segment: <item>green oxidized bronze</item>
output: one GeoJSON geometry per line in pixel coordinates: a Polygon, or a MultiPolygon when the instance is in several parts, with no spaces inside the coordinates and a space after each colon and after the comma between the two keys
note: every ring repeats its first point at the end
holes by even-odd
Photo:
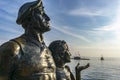
{"type": "Polygon", "coordinates": [[[9,41],[5,43],[0,46],[0,80],[56,80],[56,76],[55,75],[56,69],[54,61],[52,56],[49,50],[46,46],[44,42],[42,34],[45,32],[49,31],[50,29],[49,20],[51,19],[45,13],[43,5],[41,0],[36,1],[27,3],[25,3],[19,10],[18,17],[16,22],[20,25],[25,29],[25,33],[19,37],[16,38],[9,41]]]}

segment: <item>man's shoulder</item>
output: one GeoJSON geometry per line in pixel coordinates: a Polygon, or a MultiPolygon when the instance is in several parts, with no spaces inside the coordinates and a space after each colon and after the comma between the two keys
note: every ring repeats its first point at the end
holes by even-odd
{"type": "Polygon", "coordinates": [[[70,67],[67,65],[65,65],[65,69],[70,72],[71,72],[70,67]]]}
{"type": "Polygon", "coordinates": [[[0,47],[0,56],[2,56],[2,55],[10,55],[10,56],[14,56],[17,55],[20,49],[20,45],[17,42],[20,42],[20,40],[22,40],[22,38],[21,37],[18,37],[18,38],[12,39],[10,41],[8,41],[2,44],[0,47]],[[16,42],[16,41],[18,41],[16,42]]]}

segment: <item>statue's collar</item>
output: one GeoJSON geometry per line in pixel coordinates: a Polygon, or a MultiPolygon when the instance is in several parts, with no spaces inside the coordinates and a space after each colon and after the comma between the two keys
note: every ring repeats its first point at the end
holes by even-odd
{"type": "Polygon", "coordinates": [[[23,35],[24,36],[25,36],[27,42],[30,42],[38,46],[38,47],[42,47],[46,46],[44,42],[45,41],[39,41],[32,37],[31,36],[23,35]]]}

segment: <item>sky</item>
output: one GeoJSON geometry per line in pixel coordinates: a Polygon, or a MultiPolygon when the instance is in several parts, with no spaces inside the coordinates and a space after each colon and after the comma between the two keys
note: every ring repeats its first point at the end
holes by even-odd
{"type": "MultiPolygon", "coordinates": [[[[51,31],[47,32],[43,34],[45,42],[48,46],[52,41],[57,40],[65,40],[67,43],[73,56],[80,54],[81,56],[92,57],[99,57],[102,55],[105,57],[120,57],[120,9],[120,0],[43,0],[43,3],[46,14],[50,17],[51,21],[50,22],[51,27],[51,31]]],[[[0,0],[0,44],[2,44],[10,40],[23,34],[24,33],[24,29],[19,25],[16,24],[16,20],[18,13],[19,8],[25,3],[27,2],[36,1],[34,0],[0,0]]]]}

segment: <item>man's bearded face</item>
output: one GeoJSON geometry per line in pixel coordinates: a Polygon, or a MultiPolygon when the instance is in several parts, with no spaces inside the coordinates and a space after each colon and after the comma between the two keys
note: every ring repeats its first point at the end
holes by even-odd
{"type": "Polygon", "coordinates": [[[64,63],[66,63],[70,62],[70,58],[71,54],[70,52],[67,44],[64,44],[60,47],[58,48],[61,50],[57,50],[60,52],[58,52],[60,57],[61,57],[61,61],[62,59],[64,63]]]}
{"type": "Polygon", "coordinates": [[[50,24],[49,23],[50,19],[47,15],[46,13],[45,15],[44,9],[40,7],[39,7],[33,11],[32,14],[33,20],[35,21],[35,25],[37,25],[33,27],[38,31],[43,33],[50,30],[50,24]]]}

